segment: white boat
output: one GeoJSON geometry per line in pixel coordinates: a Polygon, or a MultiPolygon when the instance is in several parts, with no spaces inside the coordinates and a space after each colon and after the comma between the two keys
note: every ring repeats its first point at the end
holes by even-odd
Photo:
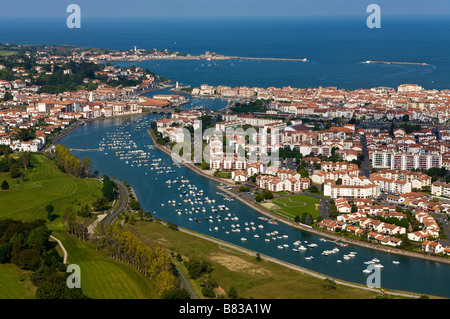
{"type": "Polygon", "coordinates": [[[301,245],[297,248],[300,250],[307,250],[307,248],[302,245],[301,245]]]}
{"type": "Polygon", "coordinates": [[[385,267],[381,264],[375,264],[374,267],[381,268],[385,267]]]}
{"type": "Polygon", "coordinates": [[[371,271],[367,269],[364,269],[363,272],[366,273],[371,273],[371,271]]]}
{"type": "Polygon", "coordinates": [[[341,260],[337,260],[337,263],[342,263],[342,261],[341,260]]]}
{"type": "Polygon", "coordinates": [[[392,263],[397,264],[401,263],[400,262],[395,260],[393,261],[392,262],[392,263]]]}
{"type": "Polygon", "coordinates": [[[306,260],[312,260],[315,258],[312,256],[308,256],[310,257],[305,257],[306,260]]]}
{"type": "Polygon", "coordinates": [[[242,241],[246,241],[247,239],[243,237],[241,239],[242,241]]]}
{"type": "Polygon", "coordinates": [[[279,249],[283,249],[283,246],[282,245],[278,245],[277,248],[279,249]]]}

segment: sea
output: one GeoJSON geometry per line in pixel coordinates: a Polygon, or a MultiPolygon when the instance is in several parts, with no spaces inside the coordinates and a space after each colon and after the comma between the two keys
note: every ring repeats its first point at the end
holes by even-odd
{"type": "Polygon", "coordinates": [[[0,42],[19,44],[61,44],[122,50],[131,49],[162,49],[195,55],[202,54],[208,51],[218,54],[247,57],[282,58],[307,58],[309,62],[285,61],[232,60],[216,61],[146,61],[133,64],[145,67],[166,78],[196,87],[202,84],[257,87],[283,87],[288,86],[302,88],[331,86],[350,90],[383,86],[396,88],[399,84],[412,83],[420,85],[427,89],[450,89],[450,56],[450,20],[448,16],[381,16],[381,28],[368,28],[366,21],[368,14],[364,13],[358,16],[276,17],[191,17],[111,18],[81,18],[81,29],[69,29],[66,25],[66,16],[55,18],[0,18],[0,42]],[[366,60],[427,63],[427,66],[364,64],[366,60]]]}
{"type": "MultiPolygon", "coordinates": [[[[82,29],[67,29],[65,17],[46,19],[40,18],[22,19],[0,18],[0,42],[19,44],[53,44],[115,49],[164,49],[197,55],[208,51],[225,55],[272,58],[307,58],[308,62],[287,61],[235,60],[212,61],[196,60],[123,62],[118,65],[128,66],[132,64],[146,68],[168,79],[195,87],[202,84],[256,87],[334,87],[351,90],[383,86],[395,88],[402,83],[415,83],[427,89],[443,90],[450,88],[450,18],[443,16],[424,17],[416,16],[382,16],[381,29],[369,29],[366,24],[366,16],[324,17],[154,18],[82,18],[82,29]],[[426,66],[402,65],[364,64],[366,60],[427,63],[426,66]]],[[[261,219],[262,215],[236,201],[227,201],[215,182],[200,176],[186,168],[174,166],[169,156],[155,149],[147,133],[149,124],[161,116],[152,114],[92,121],[57,142],[77,150],[72,153],[82,158],[91,156],[94,170],[128,182],[133,187],[144,210],[161,219],[337,279],[366,284],[368,276],[363,271],[374,258],[380,259],[381,287],[449,297],[450,265],[368,249],[352,245],[343,247],[335,243],[321,241],[319,236],[281,224],[275,225],[261,219]],[[291,251],[298,240],[303,244],[315,243],[319,246],[302,252],[291,251]],[[322,251],[338,248],[339,252],[324,257],[322,251]],[[351,251],[356,253],[354,257],[344,259],[351,251]],[[206,196],[216,202],[205,202],[206,196]],[[201,198],[202,202],[194,203],[196,198],[201,198]],[[184,199],[194,200],[192,204],[184,199]],[[311,256],[315,259],[304,259],[311,256]]],[[[206,105],[209,109],[217,109],[225,106],[227,102],[219,99],[206,100],[195,98],[185,107],[206,105]]]]}

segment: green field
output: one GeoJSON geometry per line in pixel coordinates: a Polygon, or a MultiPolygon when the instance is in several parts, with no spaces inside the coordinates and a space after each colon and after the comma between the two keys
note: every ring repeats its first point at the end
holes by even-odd
{"type": "Polygon", "coordinates": [[[4,50],[0,49],[0,56],[8,56],[13,55],[19,53],[16,51],[8,50],[4,50]]]}
{"type": "Polygon", "coordinates": [[[11,264],[0,264],[0,299],[34,299],[36,289],[30,281],[30,277],[31,271],[26,271],[19,268],[15,265],[11,264]]]}
{"type": "MultiPolygon", "coordinates": [[[[92,202],[95,196],[100,196],[101,181],[77,178],[61,172],[52,161],[39,154],[32,154],[32,161],[33,167],[28,169],[25,180],[21,178],[12,179],[8,173],[0,173],[0,183],[6,179],[10,185],[10,189],[6,191],[0,191],[0,219],[9,218],[24,220],[46,219],[47,215],[45,208],[49,203],[55,207],[54,213],[61,216],[68,207],[72,206],[75,210],[83,204],[92,202]]],[[[81,270],[81,285],[84,294],[93,299],[126,299],[157,298],[156,293],[151,281],[131,266],[107,257],[105,251],[96,251],[95,247],[74,237],[67,234],[64,229],[60,217],[47,225],[52,230],[55,237],[61,240],[68,253],[68,263],[74,263],[79,265],[81,270]]],[[[0,265],[0,299],[34,298],[35,288],[30,281],[31,272],[23,270],[12,264],[0,265]]],[[[57,250],[62,255],[61,250],[57,250]]]]}
{"type": "Polygon", "coordinates": [[[54,235],[63,242],[64,246],[68,253],[68,263],[79,265],[81,273],[81,287],[84,294],[94,299],[152,299],[157,298],[157,294],[156,290],[153,286],[152,281],[139,272],[130,265],[124,263],[107,257],[106,253],[102,250],[96,251],[94,245],[82,241],[62,231],[58,231],[54,235]]]}
{"type": "MultiPolygon", "coordinates": [[[[335,291],[323,288],[323,280],[287,268],[278,264],[263,260],[258,262],[255,257],[234,250],[227,247],[222,247],[218,244],[178,231],[171,230],[157,222],[138,222],[134,225],[127,224],[127,229],[159,243],[167,249],[172,250],[175,254],[180,253],[183,259],[188,260],[194,256],[211,262],[214,270],[210,275],[216,280],[219,286],[215,292],[227,297],[226,293],[233,285],[240,297],[264,299],[301,299],[306,298],[310,299],[369,298],[374,298],[380,294],[359,289],[338,285],[335,291]]],[[[200,284],[194,280],[194,288],[199,291],[200,284]]],[[[199,297],[202,297],[200,292],[199,297]]]]}
{"type": "Polygon", "coordinates": [[[303,213],[308,212],[315,220],[319,215],[320,207],[320,199],[313,197],[305,195],[300,194],[290,195],[272,199],[272,204],[277,205],[269,208],[271,210],[275,213],[283,217],[293,220],[297,216],[301,218],[303,213]]]}
{"type": "MultiPolygon", "coordinates": [[[[54,214],[61,216],[68,207],[72,207],[75,211],[84,204],[93,202],[96,197],[101,196],[101,182],[93,179],[85,179],[77,178],[65,173],[61,172],[53,161],[49,160],[40,154],[33,154],[31,162],[32,164],[25,176],[23,181],[21,177],[12,179],[9,173],[0,173],[0,184],[4,179],[8,182],[10,189],[5,191],[0,191],[0,218],[9,218],[18,219],[26,221],[37,219],[47,219],[47,214],[45,207],[50,204],[54,206],[54,214]]],[[[53,229],[61,227],[61,218],[57,218],[48,226],[53,229]]]]}

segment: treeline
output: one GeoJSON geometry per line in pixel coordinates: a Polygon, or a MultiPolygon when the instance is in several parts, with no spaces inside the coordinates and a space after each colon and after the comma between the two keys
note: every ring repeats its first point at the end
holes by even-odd
{"type": "Polygon", "coordinates": [[[62,145],[58,144],[55,148],[54,154],[59,168],[64,172],[66,172],[77,177],[89,176],[91,172],[92,166],[92,161],[90,157],[86,157],[83,161],[77,157],[73,156],[68,148],[62,145]]]}
{"type": "Polygon", "coordinates": [[[83,218],[69,207],[63,215],[62,222],[69,234],[73,235],[84,241],[88,240],[95,246],[96,250],[104,249],[110,258],[116,259],[129,264],[153,281],[160,297],[172,292],[177,291],[178,281],[174,274],[173,265],[168,254],[161,246],[144,242],[135,235],[124,229],[117,223],[113,226],[104,227],[102,223],[98,223],[95,229],[90,234],[88,228],[93,222],[93,218],[83,218]]]}
{"type": "Polygon", "coordinates": [[[69,289],[66,284],[67,276],[65,272],[66,268],[61,258],[56,250],[56,245],[49,242],[50,232],[46,226],[44,220],[37,220],[29,222],[23,222],[19,220],[7,219],[0,221],[0,263],[3,264],[9,263],[14,264],[22,269],[33,271],[30,278],[33,285],[37,287],[36,294],[36,299],[83,299],[87,298],[80,289],[76,288],[69,289]]]}
{"type": "Polygon", "coordinates": [[[128,231],[123,229],[119,224],[104,229],[100,224],[97,229],[96,244],[101,248],[105,249],[110,257],[132,265],[132,266],[154,282],[158,292],[161,298],[167,292],[176,290],[177,284],[177,280],[174,274],[173,265],[167,252],[160,245],[145,243],[135,235],[128,231]]]}

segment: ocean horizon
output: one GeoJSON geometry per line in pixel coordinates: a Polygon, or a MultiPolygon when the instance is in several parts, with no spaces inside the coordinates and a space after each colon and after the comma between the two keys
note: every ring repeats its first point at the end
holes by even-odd
{"type": "Polygon", "coordinates": [[[450,63],[448,55],[450,48],[450,20],[447,15],[419,16],[381,16],[381,29],[369,29],[366,24],[368,13],[356,16],[274,17],[196,17],[104,18],[82,17],[81,29],[70,29],[65,25],[67,16],[48,18],[26,18],[0,18],[0,42],[5,43],[44,45],[73,45],[90,48],[104,48],[122,50],[135,48],[168,50],[197,55],[208,51],[226,55],[268,58],[307,58],[309,62],[236,60],[214,61],[210,64],[203,61],[145,61],[132,63],[149,69],[162,76],[187,85],[197,86],[202,84],[257,87],[288,86],[303,88],[323,86],[333,86],[350,90],[382,86],[395,87],[404,83],[416,83],[427,89],[450,89],[450,63]],[[427,66],[407,65],[369,65],[362,62],[366,60],[427,63],[427,66]]]}

